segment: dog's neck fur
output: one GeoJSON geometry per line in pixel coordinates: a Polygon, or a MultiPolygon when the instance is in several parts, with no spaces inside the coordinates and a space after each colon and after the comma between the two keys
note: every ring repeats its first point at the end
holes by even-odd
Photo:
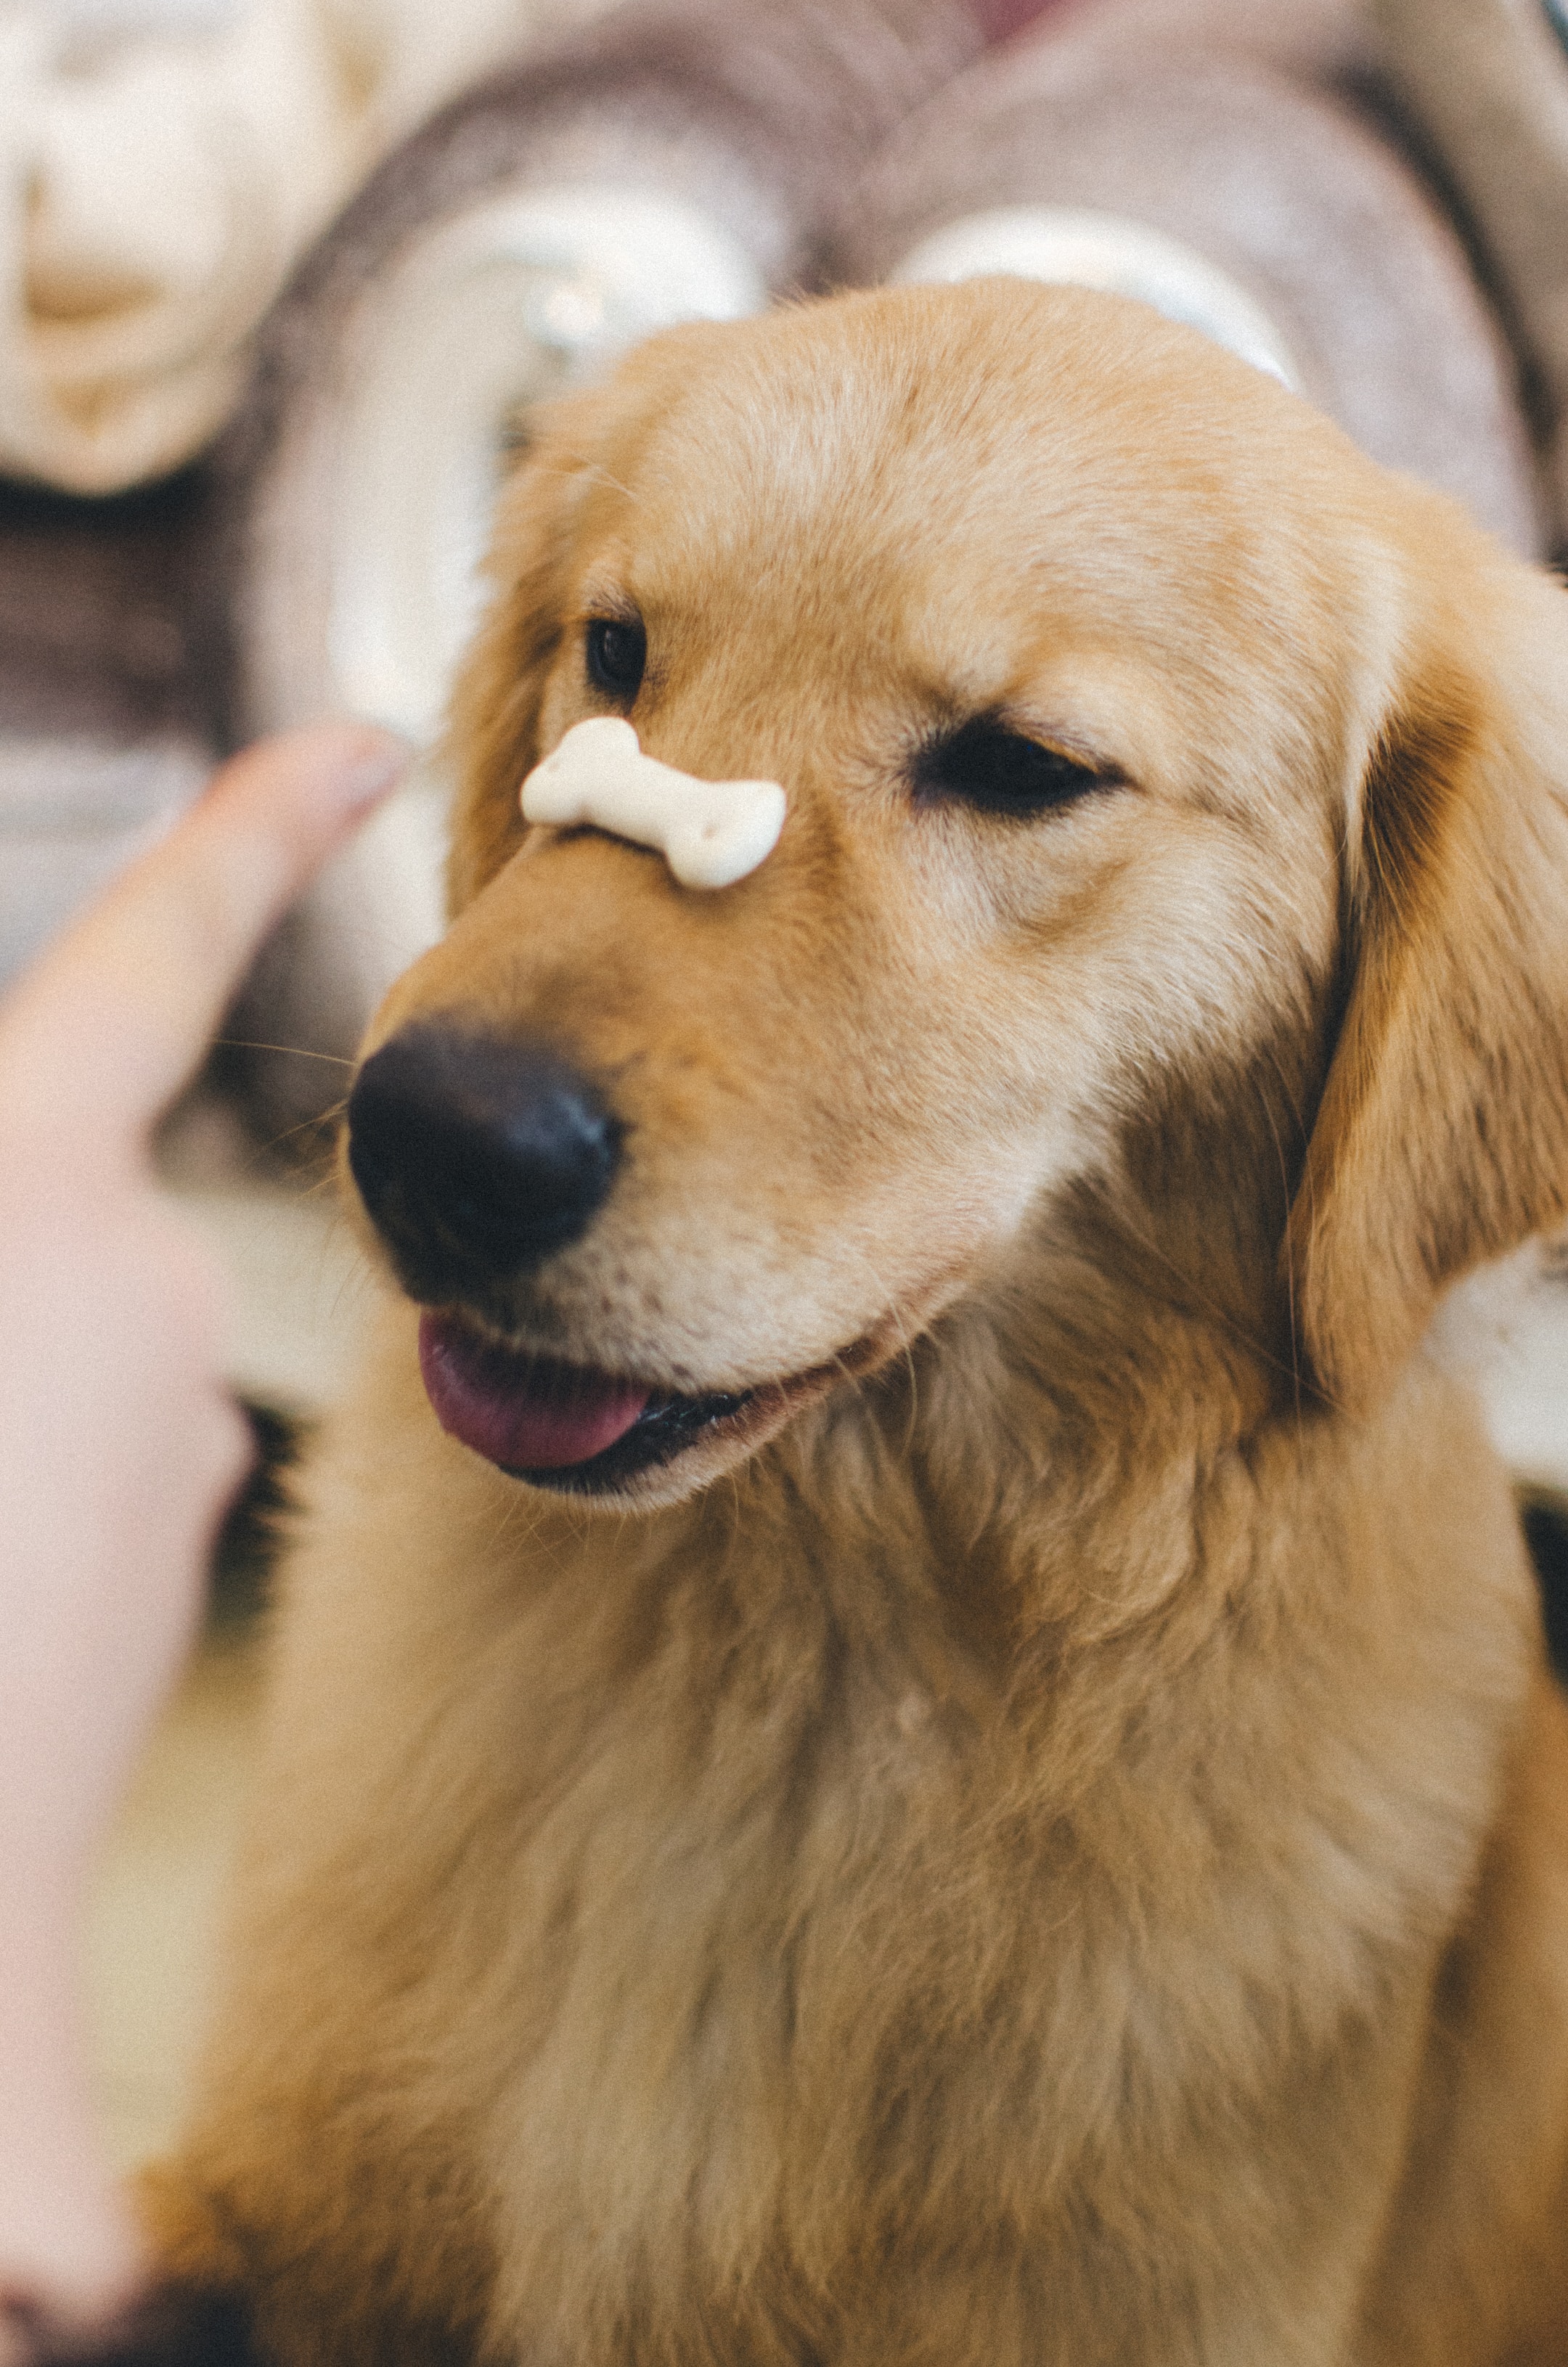
{"type": "MultiPolygon", "coordinates": [[[[841,1393],[788,1432],[739,1482],[748,1521],[776,1499],[797,1524],[819,1516],[843,1561],[846,1511],[858,1500],[873,1509],[869,1554],[896,1596],[918,1568],[947,1603],[955,1642],[1006,1657],[1008,1642],[1044,1625],[1096,1633],[1166,1601],[1193,1565],[1194,1522],[1215,1476],[1274,1423],[1299,1434],[1328,1419],[1297,1356],[1290,1280],[1279,1252],[1307,1137],[1301,1114],[1321,1090],[1322,1051],[1278,1044],[1202,1090],[1182,1077],[1160,1107],[1123,1129],[1096,1165],[1051,1194],[961,1302],[872,1384],[841,1393]],[[1149,1527],[1150,1478],[1164,1470],[1164,1535],[1149,1527]],[[1094,1540],[1115,1539],[1108,1561],[1094,1540]]],[[[720,1489],[703,1515],[727,1525],[736,1497],[720,1489]]]]}

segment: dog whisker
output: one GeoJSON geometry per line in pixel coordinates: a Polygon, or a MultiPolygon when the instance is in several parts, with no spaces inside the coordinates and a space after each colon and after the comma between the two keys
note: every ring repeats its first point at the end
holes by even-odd
{"type": "MultiPolygon", "coordinates": [[[[263,1154],[281,1150],[298,1138],[310,1138],[342,1116],[347,1105],[345,1098],[326,1107],[318,1116],[300,1121],[267,1137],[261,1148],[263,1154]]],[[[327,1172],[316,1180],[316,1184],[332,1181],[333,1172],[329,1165],[327,1172]]],[[[333,1153],[328,1149],[320,1154],[324,1161],[331,1162],[333,1153]]]]}
{"type": "Polygon", "coordinates": [[[214,1039],[215,1048],[266,1052],[282,1055],[294,1059],[316,1060],[351,1070],[357,1064],[352,1058],[334,1055],[309,1048],[270,1041],[221,1036],[214,1039]]]}

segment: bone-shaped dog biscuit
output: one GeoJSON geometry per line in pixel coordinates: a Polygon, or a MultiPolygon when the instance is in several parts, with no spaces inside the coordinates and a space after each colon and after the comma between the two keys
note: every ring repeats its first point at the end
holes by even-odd
{"type": "Polygon", "coordinates": [[[685,887],[712,889],[729,886],[755,869],[774,848],[787,808],[784,790],[778,783],[756,780],[705,781],[642,753],[635,729],[621,718],[601,717],[584,720],[568,730],[555,750],[527,776],[521,789],[521,810],[527,821],[570,827],[586,824],[662,852],[675,878],[685,887]]]}

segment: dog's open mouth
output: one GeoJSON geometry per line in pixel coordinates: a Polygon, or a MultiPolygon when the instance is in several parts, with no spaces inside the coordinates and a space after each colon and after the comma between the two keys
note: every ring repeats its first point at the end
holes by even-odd
{"type": "Polygon", "coordinates": [[[655,1391],[620,1376],[545,1359],[485,1340],[458,1315],[426,1311],[420,1325],[420,1365],[426,1391],[442,1429],[514,1477],[568,1492],[600,1492],[672,1459],[718,1426],[741,1415],[758,1395],[756,1391],[683,1396],[655,1391]]]}

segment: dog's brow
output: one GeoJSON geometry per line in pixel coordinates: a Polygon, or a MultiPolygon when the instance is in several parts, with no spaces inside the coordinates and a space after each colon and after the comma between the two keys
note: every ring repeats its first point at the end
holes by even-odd
{"type": "Polygon", "coordinates": [[[551,474],[590,477],[619,493],[635,508],[642,508],[642,499],[635,491],[616,476],[601,462],[582,454],[570,453],[568,457],[572,464],[569,469],[551,470],[551,474]]]}

